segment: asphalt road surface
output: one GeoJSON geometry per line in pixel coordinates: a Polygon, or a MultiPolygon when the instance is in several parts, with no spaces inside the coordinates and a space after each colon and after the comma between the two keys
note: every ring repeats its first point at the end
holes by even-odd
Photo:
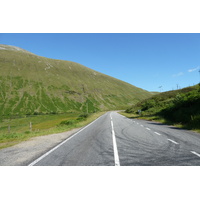
{"type": "Polygon", "coordinates": [[[200,166],[200,134],[193,132],[162,124],[143,120],[131,119],[125,117],[115,112],[108,112],[93,122],[40,157],[28,165],[31,166],[200,166]]]}

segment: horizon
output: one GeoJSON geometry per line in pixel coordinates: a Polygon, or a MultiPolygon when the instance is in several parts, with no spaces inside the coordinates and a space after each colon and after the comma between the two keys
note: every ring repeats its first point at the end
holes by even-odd
{"type": "Polygon", "coordinates": [[[72,61],[83,65],[87,67],[118,79],[145,90],[152,92],[162,92],[179,89],[186,87],[195,85],[200,82],[199,70],[200,70],[199,60],[200,44],[200,34],[192,33],[187,34],[185,33],[128,33],[0,33],[0,43],[2,44],[14,46],[21,48],[37,55],[53,59],[72,61]]]}

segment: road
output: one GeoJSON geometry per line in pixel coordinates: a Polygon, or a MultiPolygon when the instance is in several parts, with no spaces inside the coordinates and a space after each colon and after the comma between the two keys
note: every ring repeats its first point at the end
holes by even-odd
{"type": "Polygon", "coordinates": [[[29,166],[200,166],[200,134],[170,126],[144,120],[132,119],[127,118],[115,112],[108,112],[90,124],[43,155],[29,164],[29,166]]]}

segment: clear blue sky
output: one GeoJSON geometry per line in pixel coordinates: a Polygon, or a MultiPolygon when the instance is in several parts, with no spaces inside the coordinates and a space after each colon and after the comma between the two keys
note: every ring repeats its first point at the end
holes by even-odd
{"type": "Polygon", "coordinates": [[[137,33],[89,33],[91,34],[83,33],[84,34],[78,33],[74,34],[70,33],[51,34],[40,33],[28,34],[0,33],[0,44],[4,44],[17,46],[27,50],[40,56],[56,59],[59,59],[73,61],[84,65],[90,68],[119,79],[149,91],[165,91],[184,87],[199,83],[200,79],[199,73],[200,67],[200,34],[194,33],[189,34],[179,33],[165,33],[145,33],[141,34],[137,33]]]}

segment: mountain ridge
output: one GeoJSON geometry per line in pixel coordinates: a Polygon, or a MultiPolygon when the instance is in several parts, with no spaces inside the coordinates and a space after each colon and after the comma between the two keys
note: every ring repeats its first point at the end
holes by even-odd
{"type": "Polygon", "coordinates": [[[10,45],[0,44],[0,50],[1,50],[16,51],[25,53],[37,56],[38,55],[34,54],[33,53],[19,47],[14,46],[10,45]]]}

